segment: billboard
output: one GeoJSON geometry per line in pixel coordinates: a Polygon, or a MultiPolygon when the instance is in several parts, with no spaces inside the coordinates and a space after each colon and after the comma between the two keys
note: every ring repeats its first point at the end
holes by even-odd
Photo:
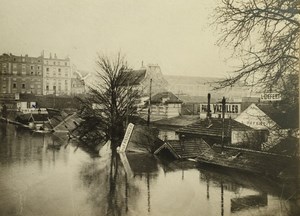
{"type": "MultiPolygon", "coordinates": [[[[241,113],[241,104],[234,103],[232,104],[226,104],[225,107],[225,113],[230,114],[237,114],[241,113]]],[[[220,103],[216,104],[210,104],[211,115],[212,114],[221,114],[222,112],[222,104],[220,103]]],[[[207,113],[208,104],[200,104],[200,113],[207,113]]]]}
{"type": "Polygon", "coordinates": [[[262,93],[260,97],[260,100],[263,101],[280,101],[281,99],[281,94],[279,93],[262,93]]]}

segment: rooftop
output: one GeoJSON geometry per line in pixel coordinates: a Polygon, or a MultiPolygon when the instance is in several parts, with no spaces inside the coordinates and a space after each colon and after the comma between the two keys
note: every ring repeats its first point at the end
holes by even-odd
{"type": "Polygon", "coordinates": [[[152,123],[158,126],[160,125],[167,126],[172,126],[183,127],[191,124],[196,122],[199,118],[199,116],[189,115],[183,115],[185,116],[180,116],[169,118],[162,119],[154,122],[152,123]]]}
{"type": "Polygon", "coordinates": [[[124,85],[131,85],[129,86],[135,85],[139,85],[145,77],[146,75],[146,69],[143,69],[139,70],[134,70],[126,71],[124,74],[124,85]]]}
{"type": "Polygon", "coordinates": [[[260,103],[261,104],[256,104],[256,106],[272,119],[274,122],[282,128],[298,128],[299,126],[299,114],[298,112],[294,113],[290,113],[284,112],[280,109],[270,104],[260,103]]]}
{"type": "Polygon", "coordinates": [[[210,147],[209,146],[203,139],[196,139],[194,140],[185,141],[175,140],[169,140],[167,141],[154,152],[154,154],[158,154],[163,153],[163,150],[166,149],[177,159],[190,158],[196,157],[204,150],[210,147]]]}
{"type": "Polygon", "coordinates": [[[176,96],[171,92],[160,92],[162,93],[158,93],[153,96],[152,95],[151,102],[152,103],[182,103],[182,101],[176,96]],[[165,101],[162,99],[166,99],[165,101]]]}
{"type": "MultiPolygon", "coordinates": [[[[176,131],[179,133],[186,134],[201,135],[212,136],[221,137],[222,135],[223,122],[221,118],[211,118],[211,120],[209,123],[208,119],[201,119],[195,123],[179,129],[176,131]]],[[[231,135],[231,131],[232,129],[237,130],[253,130],[253,129],[245,125],[234,120],[229,118],[230,119],[224,119],[224,137],[230,137],[231,135]]]]}

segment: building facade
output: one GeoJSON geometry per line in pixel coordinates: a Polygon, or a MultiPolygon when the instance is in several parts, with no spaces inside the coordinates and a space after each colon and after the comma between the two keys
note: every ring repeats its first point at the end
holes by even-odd
{"type": "Polygon", "coordinates": [[[55,54],[53,58],[52,59],[51,53],[49,58],[43,58],[43,95],[53,94],[56,95],[70,95],[71,93],[72,71],[71,73],[70,59],[68,58],[61,59],[56,56],[55,54]]]}
{"type": "Polygon", "coordinates": [[[255,104],[253,103],[238,116],[235,120],[252,128],[256,131],[261,132],[262,136],[264,137],[262,146],[262,150],[268,150],[277,145],[281,140],[293,135],[290,132],[298,128],[298,119],[290,119],[288,113],[282,112],[280,109],[276,108],[269,104],[255,104]]]}
{"type": "Polygon", "coordinates": [[[43,69],[43,56],[37,57],[29,57],[28,55],[22,56],[18,56],[10,54],[4,54],[0,56],[0,72],[1,76],[0,81],[0,94],[29,94],[42,95],[43,91],[43,75],[42,77],[43,69]]]}
{"type": "MultiPolygon", "coordinates": [[[[175,117],[181,115],[181,109],[182,101],[177,98],[173,93],[169,92],[163,92],[155,94],[151,99],[150,112],[150,113],[152,121],[169,118],[175,117]]],[[[148,113],[149,104],[149,100],[145,102],[145,108],[139,111],[139,115],[143,118],[147,119],[148,113]]]]}

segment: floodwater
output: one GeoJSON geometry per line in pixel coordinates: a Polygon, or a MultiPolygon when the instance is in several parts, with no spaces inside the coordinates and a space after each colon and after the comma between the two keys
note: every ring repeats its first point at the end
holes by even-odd
{"type": "Polygon", "coordinates": [[[65,135],[57,135],[33,134],[28,131],[17,130],[13,125],[0,124],[0,215],[56,216],[83,215],[143,215],[156,216],[163,215],[182,216],[205,215],[299,215],[300,202],[297,198],[297,181],[279,184],[261,177],[213,168],[201,167],[192,162],[184,163],[161,161],[148,154],[129,154],[113,157],[109,155],[100,157],[85,150],[80,144],[67,140],[65,135]]]}

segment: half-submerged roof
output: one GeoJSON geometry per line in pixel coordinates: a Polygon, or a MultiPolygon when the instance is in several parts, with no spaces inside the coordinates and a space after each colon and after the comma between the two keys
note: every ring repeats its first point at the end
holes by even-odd
{"type": "Polygon", "coordinates": [[[192,140],[185,141],[179,140],[168,140],[153,153],[156,154],[156,155],[162,153],[164,149],[168,150],[176,159],[193,158],[197,157],[201,153],[204,148],[206,149],[209,145],[202,139],[194,139],[192,140]]]}
{"type": "Polygon", "coordinates": [[[45,121],[49,121],[48,116],[48,114],[31,114],[32,117],[34,121],[38,122],[45,121]]]}
{"type": "MultiPolygon", "coordinates": [[[[177,132],[183,134],[199,135],[204,136],[211,136],[220,137],[222,136],[223,124],[223,119],[219,118],[211,118],[210,121],[207,119],[201,119],[195,123],[189,125],[185,127],[178,129],[177,132]]],[[[227,137],[231,137],[231,130],[239,130],[243,131],[248,130],[253,130],[253,129],[247,126],[232,119],[228,118],[224,120],[224,136],[227,137]]]]}

